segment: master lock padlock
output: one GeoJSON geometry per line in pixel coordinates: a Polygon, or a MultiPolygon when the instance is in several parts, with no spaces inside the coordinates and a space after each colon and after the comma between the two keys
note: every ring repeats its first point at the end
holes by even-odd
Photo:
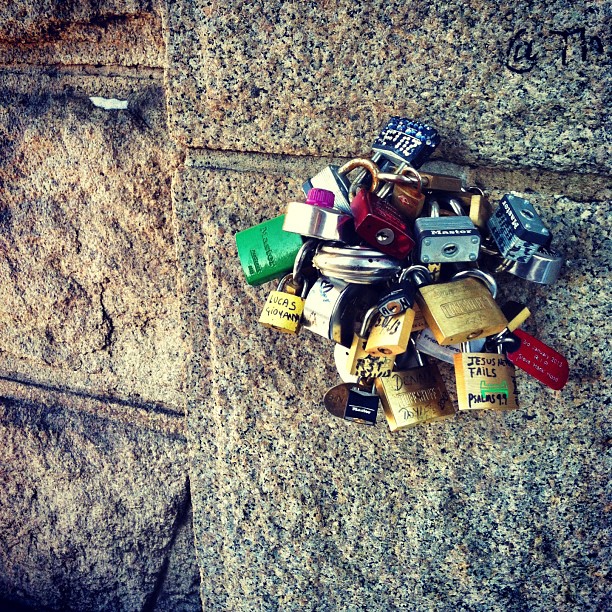
{"type": "Polygon", "coordinates": [[[414,275],[415,281],[419,287],[416,298],[425,319],[440,345],[456,344],[489,336],[499,333],[506,327],[508,322],[494,299],[497,292],[497,284],[492,276],[480,270],[467,270],[456,274],[450,282],[435,284],[423,284],[422,276],[414,275]]]}
{"type": "Polygon", "coordinates": [[[433,263],[467,262],[478,260],[480,245],[480,233],[468,216],[461,214],[463,212],[459,203],[451,199],[451,203],[458,204],[452,209],[457,211],[462,215],[439,217],[439,204],[434,200],[430,200],[430,217],[420,217],[415,221],[414,228],[417,256],[419,261],[426,264],[433,263]]]}
{"type": "Polygon", "coordinates": [[[522,263],[527,263],[540,248],[548,246],[551,239],[551,233],[545,226],[532,204],[527,200],[511,194],[506,194],[487,222],[491,235],[495,241],[503,258],[522,263]]]}

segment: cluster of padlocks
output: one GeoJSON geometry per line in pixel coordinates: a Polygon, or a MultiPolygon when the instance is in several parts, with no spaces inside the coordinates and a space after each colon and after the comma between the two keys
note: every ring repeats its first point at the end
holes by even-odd
{"type": "Polygon", "coordinates": [[[454,363],[459,410],[487,409],[508,410],[518,408],[515,365],[555,390],[563,388],[568,378],[568,363],[562,355],[519,328],[530,314],[528,308],[514,301],[498,306],[495,273],[503,271],[535,283],[552,284],[559,276],[563,259],[550,249],[551,234],[529,200],[507,193],[493,210],[481,188],[463,186],[461,178],[418,170],[441,141],[435,129],[422,123],[394,116],[373,143],[371,158],[357,158],[341,166],[330,165],[304,183],[305,202],[290,202],[284,214],[236,234],[239,257],[249,285],[281,279],[264,306],[259,323],[271,329],[296,334],[302,327],[335,342],[335,361],[342,383],[327,391],[323,402],[331,414],[361,423],[375,424],[380,401],[392,431],[453,416],[456,412],[434,359],[454,363]]]}

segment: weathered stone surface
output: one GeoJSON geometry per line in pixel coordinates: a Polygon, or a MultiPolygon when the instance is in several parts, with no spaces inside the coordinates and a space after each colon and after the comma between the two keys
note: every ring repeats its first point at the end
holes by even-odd
{"type": "Polygon", "coordinates": [[[52,29],[30,33],[32,37],[22,41],[24,34],[15,40],[0,31],[0,65],[10,66],[29,65],[89,65],[163,67],[164,49],[160,17],[152,12],[136,16],[100,18],[84,22],[65,23],[53,25],[53,21],[45,22],[45,27],[52,29]]]}
{"type": "Polygon", "coordinates": [[[179,398],[181,358],[170,189],[171,170],[179,161],[166,136],[163,93],[159,88],[133,81],[128,111],[108,111],[94,107],[87,97],[68,88],[64,93],[15,93],[10,83],[26,78],[11,74],[0,94],[0,187],[0,285],[3,297],[0,307],[0,368],[33,381],[117,397],[160,402],[181,412],[179,398]]]}
{"type": "MultiPolygon", "coordinates": [[[[508,414],[476,412],[445,422],[390,435],[382,418],[374,429],[352,425],[326,414],[321,402],[325,389],[337,383],[331,343],[305,331],[295,338],[262,329],[256,322],[270,287],[252,288],[245,284],[235,251],[234,232],[281,213],[284,203],[300,193],[301,169],[298,163],[290,176],[187,168],[177,179],[175,193],[179,251],[186,291],[183,316],[186,336],[195,351],[190,364],[188,420],[195,533],[202,576],[202,600],[205,609],[360,610],[420,609],[603,610],[609,592],[606,495],[607,467],[602,458],[609,438],[610,368],[606,287],[610,284],[610,202],[579,203],[559,194],[530,193],[555,235],[554,245],[568,257],[564,277],[553,287],[540,287],[505,276],[505,294],[525,299],[533,312],[529,328],[569,357],[573,374],[563,392],[550,391],[519,371],[518,376],[522,409],[508,414]]],[[[495,195],[521,186],[496,183],[491,172],[488,186],[495,195]]],[[[451,368],[441,365],[451,395],[455,395],[451,368]]]]}
{"type": "Polygon", "coordinates": [[[201,605],[199,593],[200,575],[196,559],[193,532],[193,515],[191,505],[185,514],[183,524],[177,529],[173,546],[169,556],[165,575],[161,590],[155,601],[155,612],[193,612],[201,609],[201,605]]]}
{"type": "Polygon", "coordinates": [[[104,27],[114,22],[125,20],[154,12],[154,2],[150,0],[38,0],[34,3],[27,0],[11,0],[4,6],[0,19],[0,40],[26,42],[36,39],[43,40],[51,40],[59,38],[63,30],[73,24],[97,25],[104,27]]]}
{"type": "MultiPolygon", "coordinates": [[[[0,451],[0,599],[47,610],[142,610],[147,603],[153,606],[159,593],[165,594],[167,602],[181,604],[181,599],[163,588],[168,564],[182,559],[182,570],[193,577],[192,562],[183,562],[194,553],[189,540],[177,535],[189,525],[189,496],[185,471],[185,441],[181,436],[163,435],[110,420],[67,410],[62,405],[14,401],[3,397],[0,401],[0,427],[2,443],[0,451]]],[[[164,609],[197,609],[197,596],[190,607],[164,609]]]]}
{"type": "Polygon", "coordinates": [[[610,55],[612,42],[606,25],[612,16],[612,3],[550,1],[489,3],[476,0],[436,4],[422,0],[409,3],[384,0],[358,4],[348,0],[329,2],[241,2],[211,3],[205,0],[183,0],[166,4],[170,125],[173,135],[188,146],[275,153],[352,155],[366,151],[381,125],[392,115],[406,115],[436,125],[443,139],[442,155],[454,161],[512,167],[535,166],[544,168],[610,172],[609,155],[610,55]]]}

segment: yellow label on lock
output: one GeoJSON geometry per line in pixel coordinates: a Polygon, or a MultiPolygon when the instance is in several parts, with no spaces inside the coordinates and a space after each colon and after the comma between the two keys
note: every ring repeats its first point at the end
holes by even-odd
{"type": "Polygon", "coordinates": [[[272,291],[268,297],[259,320],[259,323],[266,327],[275,329],[285,333],[297,333],[299,330],[301,318],[303,312],[305,300],[301,297],[280,291],[272,291]]]}
{"type": "Polygon", "coordinates": [[[504,355],[493,353],[459,353],[454,355],[454,362],[459,409],[461,411],[477,409],[502,410],[511,410],[519,408],[514,366],[508,360],[504,355]]]}
{"type": "Polygon", "coordinates": [[[402,313],[396,315],[385,317],[379,315],[376,319],[371,329],[365,349],[366,352],[372,355],[382,357],[400,354],[406,352],[415,316],[414,310],[410,308],[402,313]]]}
{"type": "Polygon", "coordinates": [[[390,376],[394,363],[394,357],[376,356],[369,354],[366,350],[367,338],[361,338],[355,333],[347,360],[349,374],[364,378],[373,378],[386,377],[390,376]]]}

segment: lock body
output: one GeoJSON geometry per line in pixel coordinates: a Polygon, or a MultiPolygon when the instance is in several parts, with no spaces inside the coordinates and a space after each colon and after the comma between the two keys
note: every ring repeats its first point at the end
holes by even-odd
{"type": "Polygon", "coordinates": [[[469,217],[476,227],[482,230],[486,229],[488,221],[491,215],[491,206],[487,198],[481,194],[473,194],[470,196],[469,213],[469,217]]]}
{"type": "Polygon", "coordinates": [[[519,408],[515,372],[514,367],[504,355],[493,353],[465,353],[455,354],[454,361],[459,411],[478,409],[512,410],[519,408]]]}
{"type": "Polygon", "coordinates": [[[364,189],[360,189],[354,198],[351,204],[357,234],[365,241],[373,247],[390,256],[399,259],[404,259],[412,249],[414,244],[408,225],[394,207],[389,203],[364,189]]]}
{"type": "Polygon", "coordinates": [[[393,368],[394,360],[394,356],[382,355],[378,356],[370,354],[366,349],[368,338],[362,338],[355,334],[349,352],[347,360],[347,367],[349,374],[365,379],[374,378],[382,378],[390,376],[393,368]]]}
{"type": "Polygon", "coordinates": [[[523,279],[540,284],[553,284],[560,276],[563,265],[563,257],[546,248],[543,247],[531,256],[529,261],[525,263],[515,262],[505,270],[508,272],[523,279]]]}
{"type": "Polygon", "coordinates": [[[359,315],[369,306],[370,302],[375,300],[375,293],[368,287],[348,283],[341,280],[321,276],[316,281],[306,296],[301,324],[304,328],[344,346],[348,347],[352,344],[356,321],[359,315]]]}
{"type": "Polygon", "coordinates": [[[404,218],[410,221],[414,221],[422,212],[425,201],[425,195],[419,190],[412,186],[403,185],[398,183],[394,185],[391,197],[391,202],[404,218]]]}
{"type": "Polygon", "coordinates": [[[449,345],[486,337],[501,332],[507,326],[507,320],[486,287],[474,278],[464,278],[452,282],[421,286],[417,292],[416,299],[424,318],[440,345],[449,345]]]}
{"type": "Polygon", "coordinates": [[[551,239],[551,235],[549,231],[544,225],[531,203],[527,200],[510,194],[506,194],[487,222],[489,230],[503,257],[509,260],[524,263],[528,262],[535,252],[544,246],[548,245],[551,239]]]}
{"type": "Polygon", "coordinates": [[[259,320],[259,323],[265,327],[272,328],[278,331],[286,333],[297,333],[299,329],[301,317],[304,306],[304,299],[299,296],[290,294],[282,291],[272,291],[268,297],[259,320]]]}
{"type": "Polygon", "coordinates": [[[400,117],[392,117],[373,143],[372,150],[376,153],[398,164],[409,164],[416,168],[420,167],[432,153],[440,142],[440,137],[435,129],[423,123],[400,117]]]}
{"type": "Polygon", "coordinates": [[[283,226],[286,215],[282,215],[237,233],[235,239],[240,262],[248,284],[257,286],[282,276],[292,269],[295,259],[303,243],[302,238],[294,233],[284,231],[283,226]]]}
{"type": "Polygon", "coordinates": [[[393,372],[390,377],[383,379],[376,379],[375,383],[391,431],[401,430],[425,423],[445,419],[453,416],[455,411],[441,376],[434,363],[429,365],[406,370],[393,372]]]}
{"type": "Polygon", "coordinates": [[[324,398],[324,404],[327,410],[335,416],[351,421],[362,424],[371,425],[375,425],[377,416],[379,401],[379,396],[371,392],[371,387],[352,383],[346,383],[336,386],[328,390],[324,398]]]}
{"type": "Polygon", "coordinates": [[[325,208],[301,202],[290,202],[287,207],[283,227],[284,231],[323,240],[349,242],[356,238],[352,216],[332,208],[325,208]]]}
{"type": "Polygon", "coordinates": [[[398,314],[390,316],[377,316],[368,336],[367,343],[365,348],[366,352],[372,355],[386,357],[403,353],[407,350],[415,314],[411,307],[398,314]]]}
{"type": "Polygon", "coordinates": [[[415,239],[417,243],[417,256],[422,263],[435,263],[476,261],[479,255],[480,243],[480,233],[467,216],[456,216],[452,217],[424,217],[416,220],[414,226],[415,239]]]}

